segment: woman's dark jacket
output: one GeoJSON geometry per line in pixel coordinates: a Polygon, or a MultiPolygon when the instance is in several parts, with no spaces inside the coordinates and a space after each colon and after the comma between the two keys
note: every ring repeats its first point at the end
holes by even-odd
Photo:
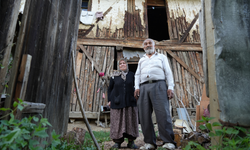
{"type": "Polygon", "coordinates": [[[126,76],[126,81],[125,81],[120,77],[122,76],[114,76],[114,78],[111,78],[108,90],[108,99],[109,103],[111,100],[111,104],[110,108],[114,109],[118,109],[128,107],[136,107],[136,101],[134,97],[134,73],[132,72],[128,72],[128,73],[126,76]]]}

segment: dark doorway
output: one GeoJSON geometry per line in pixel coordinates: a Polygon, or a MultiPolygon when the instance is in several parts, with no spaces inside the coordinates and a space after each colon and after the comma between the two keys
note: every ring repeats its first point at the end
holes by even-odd
{"type": "Polygon", "coordinates": [[[166,10],[165,6],[149,6],[147,7],[148,23],[148,28],[149,38],[151,38],[158,41],[167,40],[171,39],[169,37],[168,26],[167,19],[166,10]]]}
{"type": "Polygon", "coordinates": [[[137,64],[128,64],[129,68],[129,72],[130,71],[135,73],[137,68],[137,64]]]}

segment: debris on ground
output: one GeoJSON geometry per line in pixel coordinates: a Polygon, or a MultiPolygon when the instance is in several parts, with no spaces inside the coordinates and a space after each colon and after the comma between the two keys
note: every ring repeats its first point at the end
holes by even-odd
{"type": "Polygon", "coordinates": [[[84,143],[84,139],[86,131],[87,130],[81,129],[83,128],[74,127],[72,131],[69,131],[65,134],[63,138],[69,143],[73,141],[74,141],[74,144],[77,145],[82,145],[84,143]]]}
{"type": "Polygon", "coordinates": [[[202,132],[202,131],[198,129],[197,131],[186,132],[184,131],[188,131],[185,126],[183,126],[175,125],[173,130],[174,130],[175,137],[175,141],[177,144],[177,148],[185,148],[188,143],[188,142],[192,141],[198,143],[205,148],[209,148],[210,145],[211,147],[211,140],[207,132],[202,132]]]}

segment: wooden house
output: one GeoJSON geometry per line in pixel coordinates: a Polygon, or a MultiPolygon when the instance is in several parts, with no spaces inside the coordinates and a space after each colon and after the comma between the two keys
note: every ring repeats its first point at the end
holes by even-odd
{"type": "MultiPolygon", "coordinates": [[[[127,58],[130,71],[136,72],[137,65],[140,55],[144,52],[142,48],[142,42],[147,38],[151,38],[155,40],[156,44],[156,50],[161,53],[167,56],[173,73],[175,85],[175,97],[170,101],[173,111],[173,116],[177,116],[176,112],[176,108],[181,107],[186,107],[190,115],[195,117],[195,107],[198,103],[201,96],[204,80],[202,61],[202,50],[200,42],[199,21],[199,14],[201,7],[200,0],[83,0],[82,8],[94,13],[103,12],[103,18],[97,18],[93,20],[92,24],[88,25],[80,23],[78,35],[76,61],[76,72],[82,100],[88,118],[97,118],[100,106],[107,105],[107,97],[108,79],[111,72],[117,68],[117,60],[123,57],[127,58]],[[106,76],[100,77],[99,72],[104,72],[106,76]]],[[[77,100],[74,84],[71,92],[70,113],[69,118],[82,118],[77,100]]]]}

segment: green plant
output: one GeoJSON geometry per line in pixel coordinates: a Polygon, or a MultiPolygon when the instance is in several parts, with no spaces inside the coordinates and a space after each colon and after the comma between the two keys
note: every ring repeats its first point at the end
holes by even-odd
{"type": "Polygon", "coordinates": [[[1,64],[0,63],[0,68],[3,69],[5,67],[1,64]]]}
{"type": "MultiPolygon", "coordinates": [[[[210,120],[214,119],[214,117],[210,117],[210,118],[202,116],[202,120],[198,120],[197,122],[200,122],[204,124],[205,125],[200,125],[199,128],[204,131],[208,131],[211,138],[214,138],[217,144],[210,147],[211,149],[222,150],[249,150],[250,148],[250,130],[248,130],[242,127],[237,126],[233,127],[224,127],[221,129],[214,129],[212,128],[218,126],[222,126],[219,122],[215,122],[212,124],[211,125],[210,120]],[[219,137],[219,141],[217,141],[215,137],[219,137]]],[[[185,150],[196,149],[200,150],[204,150],[206,149],[199,144],[195,142],[192,141],[191,140],[185,148],[185,150]]]]}
{"type": "MultiPolygon", "coordinates": [[[[8,73],[12,67],[14,59],[13,58],[12,54],[11,53],[9,60],[8,69],[8,73]]],[[[12,44],[15,45],[15,43],[12,44]]]]}
{"type": "Polygon", "coordinates": [[[80,145],[75,145],[74,141],[70,141],[69,144],[66,140],[62,139],[61,138],[61,143],[56,146],[55,149],[62,150],[81,150],[82,149],[80,145]]]}
{"type": "MultiPolygon", "coordinates": [[[[47,127],[51,125],[46,118],[40,116],[41,120],[37,117],[33,116],[28,118],[23,118],[22,120],[18,120],[14,118],[14,112],[18,109],[23,111],[24,106],[24,102],[19,98],[18,101],[13,103],[14,110],[7,108],[0,108],[0,111],[4,111],[9,113],[0,118],[1,119],[9,115],[11,119],[7,120],[0,120],[0,146],[2,150],[10,150],[12,149],[17,150],[21,149],[28,150],[26,149],[35,150],[43,149],[48,150],[57,150],[55,149],[62,150],[60,149],[67,150],[97,150],[88,131],[85,135],[84,145],[75,145],[73,141],[68,142],[62,138],[60,140],[60,135],[57,135],[54,130],[51,134],[52,141],[49,143],[44,139],[48,137],[48,135],[46,132],[47,127]]],[[[103,150],[104,146],[103,142],[110,141],[110,132],[106,132],[102,131],[98,132],[93,131],[94,134],[97,140],[97,142],[101,144],[101,149],[103,150]]]]}
{"type": "Polygon", "coordinates": [[[14,102],[13,107],[15,108],[14,110],[7,108],[0,108],[0,111],[9,111],[9,113],[1,118],[8,116],[6,115],[10,115],[10,119],[8,120],[0,120],[0,146],[2,150],[11,149],[16,149],[14,150],[22,149],[26,149],[35,150],[44,149],[43,147],[47,147],[46,149],[55,149],[56,146],[60,144],[61,140],[60,142],[59,135],[57,135],[54,130],[51,134],[52,138],[52,142],[50,144],[48,143],[44,140],[43,139],[48,137],[48,134],[46,132],[47,126],[51,126],[51,125],[46,118],[41,117],[41,120],[37,117],[33,116],[28,118],[23,118],[22,120],[18,120],[14,118],[14,114],[13,114],[17,109],[22,110],[24,104],[22,100],[18,99],[19,102],[14,102]],[[44,141],[40,142],[39,143],[39,139],[44,141]]]}
{"type": "MultiPolygon", "coordinates": [[[[111,141],[110,136],[110,132],[100,131],[93,131],[93,133],[97,141],[97,142],[101,144],[101,149],[104,149],[104,147],[103,143],[106,141],[111,141]]],[[[88,131],[87,133],[86,131],[84,143],[83,146],[83,148],[87,150],[94,150],[97,148],[94,145],[94,143],[88,131]]]]}

